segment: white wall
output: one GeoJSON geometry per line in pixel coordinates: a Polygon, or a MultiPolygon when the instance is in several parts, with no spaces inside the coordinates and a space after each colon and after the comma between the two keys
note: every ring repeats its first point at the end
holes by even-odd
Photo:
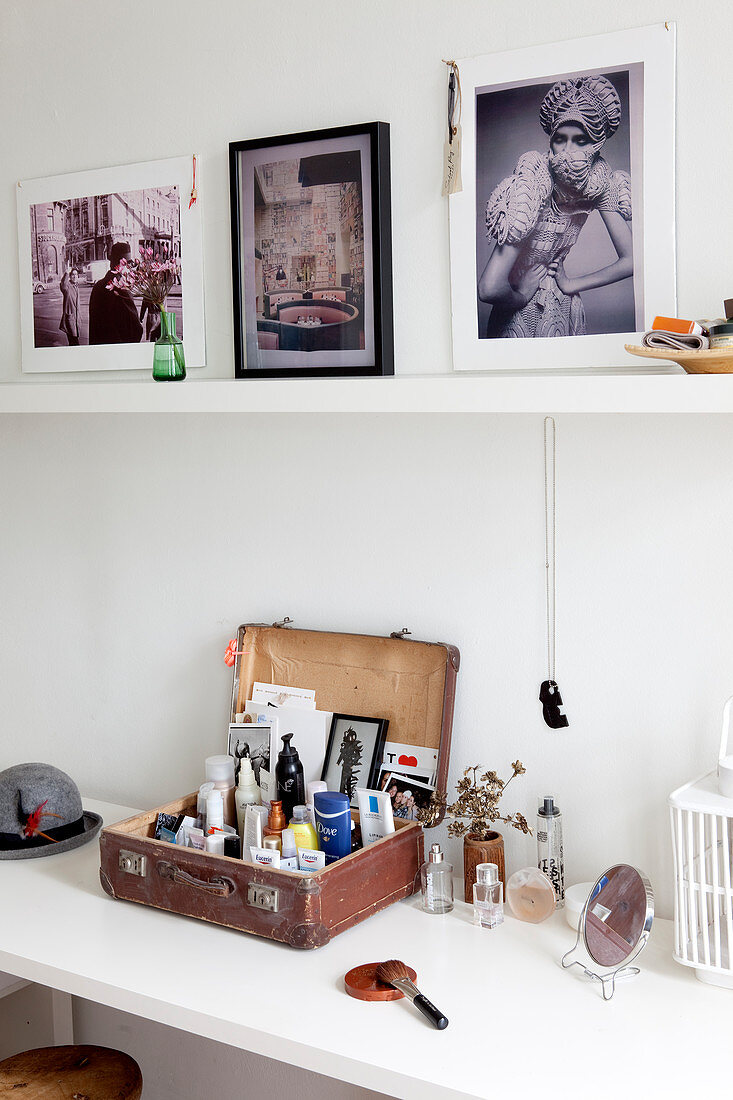
{"type": "MultiPolygon", "coordinates": [[[[231,683],[222,652],[239,621],[291,617],[304,626],[381,633],[407,625],[417,637],[455,642],[463,651],[451,770],[480,762],[503,773],[518,755],[529,769],[507,794],[507,807],[533,815],[537,796],[553,790],[565,813],[568,879],[587,879],[617,859],[636,863],[651,874],[662,915],[670,917],[672,893],[666,798],[670,789],[714,764],[721,706],[733,687],[733,426],[729,417],[566,416],[559,419],[559,679],[572,725],[553,733],[541,721],[536,687],[545,674],[541,416],[47,416],[4,416],[0,424],[0,603],[4,628],[0,640],[0,766],[35,757],[61,765],[92,795],[148,807],[197,783],[202,757],[221,747],[231,683]]],[[[391,122],[397,371],[414,374],[450,369],[447,212],[439,193],[444,119],[444,59],[674,19],[678,21],[678,242],[680,312],[688,316],[716,314],[731,291],[731,149],[714,128],[723,128],[732,35],[724,4],[618,0],[616,4],[531,5],[531,20],[507,0],[338,3],[179,2],[131,0],[120,9],[86,0],[0,2],[0,94],[5,107],[0,165],[1,379],[20,380],[15,180],[197,151],[202,156],[209,376],[232,376],[227,141],[374,119],[391,122]]],[[[507,837],[510,868],[533,861],[533,841],[507,837]]]]}
{"type": "MultiPolygon", "coordinates": [[[[610,861],[627,860],[649,869],[665,916],[671,913],[671,870],[665,800],[669,790],[715,762],[718,712],[731,685],[733,573],[726,567],[733,544],[733,439],[729,417],[559,417],[558,676],[572,725],[563,732],[545,728],[536,695],[545,667],[542,417],[459,416],[43,416],[6,417],[0,442],[0,468],[14,475],[3,479],[3,674],[0,690],[6,763],[31,755],[61,765],[91,794],[133,805],[152,806],[197,785],[202,758],[220,747],[228,718],[231,676],[222,650],[240,621],[271,621],[288,615],[304,626],[385,633],[406,625],[418,637],[455,642],[463,653],[452,750],[453,775],[474,762],[505,771],[518,755],[529,769],[507,794],[507,807],[533,815],[537,796],[553,790],[565,813],[568,878],[585,880],[610,861]]],[[[533,860],[533,842],[516,834],[507,837],[513,868],[533,860]]]]}
{"type": "Polygon", "coordinates": [[[441,61],[671,20],[678,22],[678,242],[679,302],[684,316],[716,315],[732,286],[729,244],[733,223],[728,185],[732,153],[722,138],[731,40],[727,6],[720,0],[622,0],[606,5],[570,0],[561,5],[533,2],[518,7],[512,0],[368,0],[345,7],[341,0],[320,0],[316,9],[297,0],[282,0],[275,7],[255,0],[213,0],[204,7],[189,0],[131,0],[122,7],[101,9],[95,0],[0,0],[0,85],[4,103],[0,220],[5,293],[0,297],[0,378],[20,376],[14,183],[18,180],[197,152],[201,157],[201,197],[204,213],[208,367],[197,375],[233,375],[229,206],[227,157],[228,141],[380,119],[391,124],[396,363],[399,373],[445,372],[450,363],[447,201],[440,196],[446,101],[446,70],[441,61]]]}

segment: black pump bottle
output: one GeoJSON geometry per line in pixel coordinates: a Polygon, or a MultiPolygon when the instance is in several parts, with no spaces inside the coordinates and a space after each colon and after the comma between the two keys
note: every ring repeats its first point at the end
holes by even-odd
{"type": "Polygon", "coordinates": [[[297,751],[291,744],[293,733],[282,735],[283,747],[279,753],[275,773],[277,789],[277,796],[282,802],[283,812],[288,823],[291,819],[294,805],[305,805],[305,788],[303,766],[297,751]]]}

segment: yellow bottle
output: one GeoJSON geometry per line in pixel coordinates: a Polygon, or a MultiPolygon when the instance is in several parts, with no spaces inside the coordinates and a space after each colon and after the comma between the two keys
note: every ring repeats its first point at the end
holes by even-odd
{"type": "Polygon", "coordinates": [[[295,839],[296,848],[304,848],[314,850],[318,850],[319,846],[317,834],[315,828],[309,820],[306,807],[302,805],[297,805],[293,807],[293,815],[289,825],[294,835],[295,839]]]}

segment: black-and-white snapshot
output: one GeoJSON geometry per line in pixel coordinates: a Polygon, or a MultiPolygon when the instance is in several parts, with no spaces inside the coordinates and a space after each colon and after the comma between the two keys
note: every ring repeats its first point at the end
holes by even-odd
{"type": "Polygon", "coordinates": [[[260,783],[260,769],[270,770],[270,746],[272,725],[268,724],[259,724],[255,722],[248,723],[233,723],[229,725],[228,754],[234,758],[235,766],[235,784],[238,784],[242,760],[246,758],[250,760],[256,783],[260,783]]]}
{"type": "MultiPolygon", "coordinates": [[[[179,189],[174,185],[38,202],[30,206],[30,238],[33,303],[34,346],[38,348],[154,342],[161,334],[159,309],[144,298],[112,283],[121,264],[139,260],[143,254],[148,264],[180,262],[181,244],[179,189]]],[[[176,335],[183,337],[182,284],[178,276],[168,295],[166,310],[176,313],[176,335]]]]}
{"type": "Polygon", "coordinates": [[[641,165],[642,129],[643,63],[608,71],[573,72],[550,79],[476,88],[476,259],[479,339],[569,337],[634,331],[641,307],[642,277],[635,270],[634,234],[641,233],[641,180],[632,178],[632,166],[641,165]]]}

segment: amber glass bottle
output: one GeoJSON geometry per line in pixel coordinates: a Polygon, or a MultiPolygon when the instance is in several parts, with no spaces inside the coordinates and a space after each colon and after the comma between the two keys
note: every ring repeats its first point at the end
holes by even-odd
{"type": "Polygon", "coordinates": [[[282,807],[282,802],[279,800],[273,800],[270,805],[270,811],[268,824],[263,830],[263,836],[273,835],[282,838],[282,832],[287,826],[287,822],[282,807]]]}

